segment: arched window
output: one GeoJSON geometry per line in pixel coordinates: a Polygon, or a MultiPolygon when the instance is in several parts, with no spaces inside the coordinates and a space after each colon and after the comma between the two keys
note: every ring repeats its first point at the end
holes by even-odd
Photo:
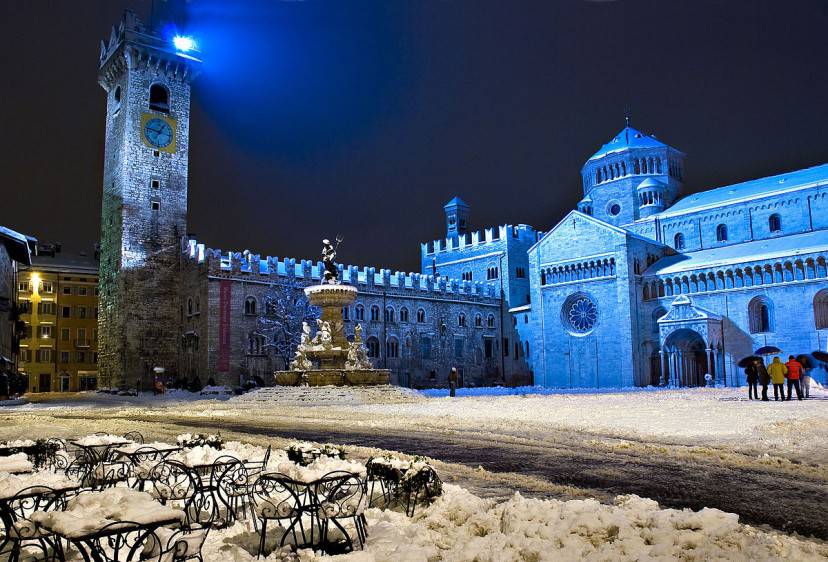
{"type": "Polygon", "coordinates": [[[114,108],[116,109],[120,107],[121,99],[121,87],[117,85],[113,93],[114,108]]]}
{"type": "Polygon", "coordinates": [[[384,315],[384,321],[387,322],[394,322],[395,320],[395,312],[393,308],[393,307],[388,306],[385,310],[384,315]]]}
{"type": "Polygon", "coordinates": [[[199,314],[200,312],[200,298],[201,297],[197,296],[195,298],[195,310],[196,314],[199,314]]]}
{"type": "Polygon", "coordinates": [[[371,358],[378,358],[380,355],[380,350],[379,341],[376,337],[372,336],[366,340],[367,355],[371,358]]]}
{"type": "Polygon", "coordinates": [[[343,306],[342,309],[342,317],[343,321],[350,321],[350,308],[347,306],[343,306]]]}
{"type": "Polygon", "coordinates": [[[482,315],[478,313],[475,316],[475,327],[479,328],[483,327],[483,322],[482,315]]]}
{"type": "Polygon", "coordinates": [[[816,294],[813,302],[814,316],[816,329],[828,329],[828,289],[823,289],[816,294]]]}
{"type": "Polygon", "coordinates": [[[407,308],[406,307],[402,307],[399,312],[399,318],[400,322],[408,322],[409,320],[409,312],[407,308]]]}
{"type": "Polygon", "coordinates": [[[659,332],[658,320],[667,313],[666,309],[662,307],[659,307],[654,310],[652,317],[652,330],[655,334],[659,332]]]}
{"type": "Polygon", "coordinates": [[[265,338],[262,334],[250,333],[248,337],[248,355],[263,355],[265,346],[265,338]]]}
{"type": "Polygon", "coordinates": [[[728,235],[727,226],[724,224],[719,224],[716,229],[716,235],[717,241],[722,242],[728,240],[728,235]]]}
{"type": "Polygon", "coordinates": [[[399,357],[399,341],[394,337],[390,337],[386,343],[386,357],[393,359],[399,357]]]}
{"type": "Polygon", "coordinates": [[[656,172],[659,174],[663,173],[662,172],[662,165],[660,157],[655,160],[656,164],[656,172]]]}
{"type": "Polygon", "coordinates": [[[425,323],[426,319],[426,314],[424,309],[420,308],[417,312],[417,322],[420,323],[425,323]]]}
{"type": "Polygon", "coordinates": [[[769,228],[770,232],[774,233],[782,231],[781,224],[781,219],[780,215],[775,213],[770,216],[768,220],[769,228]]]}
{"type": "Polygon", "coordinates": [[[677,233],[674,238],[674,248],[677,250],[683,250],[685,247],[685,242],[684,237],[682,233],[677,233]]]}
{"type": "Polygon", "coordinates": [[[495,319],[494,315],[490,314],[487,317],[487,327],[490,328],[494,328],[495,326],[495,319]]]}
{"type": "Polygon", "coordinates": [[[244,315],[255,315],[257,307],[257,302],[255,298],[249,295],[245,300],[244,307],[244,315]]]}
{"type": "Polygon", "coordinates": [[[772,332],[774,328],[774,318],[773,303],[766,297],[760,296],[752,299],[749,304],[748,308],[749,318],[749,327],[751,333],[763,333],[772,332]]]}
{"type": "Polygon", "coordinates": [[[376,305],[372,305],[371,308],[371,321],[375,322],[379,321],[380,314],[380,310],[378,306],[376,305]]]}
{"type": "Polygon", "coordinates": [[[364,306],[361,304],[357,304],[354,309],[354,315],[356,320],[359,321],[363,321],[364,319],[364,306]]]}
{"type": "Polygon", "coordinates": [[[187,313],[190,317],[193,313],[193,302],[192,298],[188,298],[187,305],[187,313]]]}
{"type": "Polygon", "coordinates": [[[150,87],[149,98],[149,105],[150,109],[166,113],[169,113],[170,107],[170,94],[168,89],[162,84],[154,84],[150,87]]]}
{"type": "Polygon", "coordinates": [[[461,327],[467,327],[466,316],[464,313],[460,313],[458,317],[458,326],[461,327]]]}

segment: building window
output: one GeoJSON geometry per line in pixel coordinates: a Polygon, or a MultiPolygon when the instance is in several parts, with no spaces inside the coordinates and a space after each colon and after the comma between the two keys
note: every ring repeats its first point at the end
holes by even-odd
{"type": "Polygon", "coordinates": [[[42,339],[52,339],[52,325],[44,325],[38,327],[38,337],[42,339]]]}
{"type": "Polygon", "coordinates": [[[149,105],[150,109],[166,113],[169,113],[170,109],[170,96],[169,91],[163,84],[154,84],[150,87],[149,98],[149,105]]]}
{"type": "Polygon", "coordinates": [[[384,312],[384,321],[387,322],[394,322],[395,320],[395,313],[393,307],[387,307],[384,312]]]}
{"type": "Polygon", "coordinates": [[[772,301],[764,296],[760,296],[752,299],[748,306],[750,333],[765,333],[772,332],[774,327],[774,314],[772,301]]]}
{"type": "Polygon", "coordinates": [[[77,291],[79,296],[87,296],[88,292],[88,289],[85,287],[78,287],[77,291]]]}
{"type": "Polygon", "coordinates": [[[399,341],[394,337],[392,337],[387,340],[386,345],[386,357],[389,358],[394,359],[399,357],[399,341]]]}
{"type": "Polygon", "coordinates": [[[157,190],[160,189],[160,180],[158,179],[152,179],[151,182],[151,187],[153,190],[157,190]]]}
{"type": "Polygon", "coordinates": [[[494,341],[492,338],[484,338],[484,356],[487,360],[493,358],[494,352],[494,344],[493,346],[494,341]]]}
{"type": "Polygon", "coordinates": [[[62,306],[62,317],[65,318],[70,318],[71,316],[71,307],[69,306],[62,306]]]}
{"type": "Polygon", "coordinates": [[[187,314],[188,316],[192,316],[193,312],[193,302],[192,298],[188,298],[187,303],[187,314]]]}
{"type": "Polygon", "coordinates": [[[87,311],[86,307],[80,306],[76,308],[78,313],[78,318],[83,319],[85,319],[87,315],[87,311]]]}
{"type": "Polygon", "coordinates": [[[85,363],[86,361],[86,353],[82,351],[78,351],[76,355],[77,364],[78,363],[85,363]]]}
{"type": "Polygon", "coordinates": [[[677,233],[674,238],[674,248],[677,250],[683,250],[685,247],[685,242],[684,237],[682,233],[677,233]]]}
{"type": "Polygon", "coordinates": [[[55,303],[51,302],[39,302],[38,305],[38,315],[55,315],[56,311],[56,307],[55,303]]]}
{"type": "Polygon", "coordinates": [[[257,302],[255,298],[249,295],[245,300],[244,307],[244,315],[255,315],[257,310],[257,302]]]}
{"type": "Polygon", "coordinates": [[[151,204],[151,210],[156,211],[160,210],[160,202],[158,201],[152,201],[151,204]]]}
{"type": "Polygon", "coordinates": [[[70,339],[70,329],[68,328],[62,328],[61,331],[61,341],[69,341],[70,339]]]}
{"type": "Polygon", "coordinates": [[[768,218],[769,229],[771,233],[781,232],[782,228],[781,227],[781,218],[779,214],[773,214],[768,218]]]}
{"type": "MultiPolygon", "coordinates": [[[[265,346],[265,338],[262,334],[250,333],[248,340],[248,355],[263,355],[265,346]]],[[[197,349],[197,345],[193,346],[197,349]]]]}
{"type": "Polygon", "coordinates": [[[525,268],[521,267],[517,267],[516,270],[516,278],[525,278],[526,276],[526,272],[525,268]]]}
{"type": "Polygon", "coordinates": [[[490,314],[487,317],[487,327],[490,328],[494,328],[495,326],[495,319],[494,315],[490,314]]]}
{"type": "Polygon", "coordinates": [[[41,281],[40,286],[40,292],[45,293],[54,293],[54,286],[52,281],[41,281]]]}
{"type": "Polygon", "coordinates": [[[509,354],[509,339],[507,338],[503,338],[503,356],[508,358],[509,354]]]}
{"type": "Polygon", "coordinates": [[[432,345],[431,338],[427,336],[423,336],[420,341],[421,355],[422,359],[430,359],[432,351],[432,345]]]}
{"type": "Polygon", "coordinates": [[[499,268],[495,266],[487,268],[487,280],[494,280],[499,278],[499,268]]]}
{"type": "Polygon", "coordinates": [[[402,307],[399,312],[399,321],[402,322],[409,322],[409,312],[407,308],[406,307],[402,307]]]}
{"type": "Polygon", "coordinates": [[[367,353],[368,357],[373,358],[377,358],[380,356],[379,349],[379,342],[377,338],[372,336],[366,340],[367,353]]]}
{"type": "Polygon", "coordinates": [[[370,320],[373,322],[377,322],[379,321],[380,311],[379,307],[376,305],[372,305],[370,311],[371,309],[371,316],[370,320]]]}
{"type": "Polygon", "coordinates": [[[417,312],[417,322],[420,323],[425,323],[426,319],[426,314],[424,309],[420,308],[417,312]]]}
{"type": "Polygon", "coordinates": [[[341,314],[343,321],[350,321],[350,308],[347,306],[343,306],[341,310],[341,314]]]}
{"type": "Polygon", "coordinates": [[[608,212],[610,216],[615,216],[619,215],[621,211],[621,207],[620,204],[616,203],[612,203],[608,208],[608,212]]]}
{"type": "Polygon", "coordinates": [[[716,229],[716,237],[718,242],[728,241],[728,235],[727,226],[724,224],[719,224],[716,229]]]}
{"type": "Polygon", "coordinates": [[[354,309],[355,315],[355,319],[358,321],[363,321],[364,319],[364,306],[361,304],[357,304],[354,309]]]}
{"type": "Polygon", "coordinates": [[[828,329],[828,289],[823,289],[815,295],[813,303],[814,314],[816,329],[828,329]]]}
{"type": "Polygon", "coordinates": [[[60,354],[60,362],[64,364],[69,363],[70,357],[70,353],[67,351],[61,351],[60,354]]]}
{"type": "Polygon", "coordinates": [[[62,294],[65,295],[71,295],[72,293],[71,287],[69,286],[64,286],[62,289],[62,294]]]}
{"type": "Polygon", "coordinates": [[[18,291],[21,292],[29,292],[29,282],[27,281],[20,281],[18,284],[18,291]]]}
{"type": "Polygon", "coordinates": [[[467,327],[466,316],[464,313],[460,313],[458,316],[458,326],[461,327],[467,327]]]}
{"type": "Polygon", "coordinates": [[[465,271],[467,272],[462,272],[461,276],[463,281],[472,281],[473,279],[473,272],[469,271],[465,271]]]}
{"type": "Polygon", "coordinates": [[[36,362],[43,363],[51,363],[52,359],[52,350],[47,348],[42,349],[38,349],[36,352],[36,362]]]}
{"type": "Polygon", "coordinates": [[[464,357],[464,340],[461,338],[456,338],[454,341],[454,358],[460,359],[464,357]]]}
{"type": "Polygon", "coordinates": [[[478,328],[482,328],[483,324],[482,315],[478,313],[478,314],[475,315],[475,327],[478,328]]]}

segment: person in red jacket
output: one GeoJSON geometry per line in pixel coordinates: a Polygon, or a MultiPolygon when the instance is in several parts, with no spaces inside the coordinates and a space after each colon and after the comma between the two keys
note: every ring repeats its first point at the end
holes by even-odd
{"type": "Polygon", "coordinates": [[[795,357],[791,355],[786,365],[788,371],[787,376],[787,400],[790,401],[792,396],[792,387],[795,387],[798,400],[802,400],[802,394],[800,384],[800,380],[802,373],[802,364],[796,361],[795,357]]]}

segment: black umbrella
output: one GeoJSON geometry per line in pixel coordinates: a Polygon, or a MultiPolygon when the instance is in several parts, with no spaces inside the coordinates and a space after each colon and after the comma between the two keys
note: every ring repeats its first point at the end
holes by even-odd
{"type": "Polygon", "coordinates": [[[757,355],[766,355],[779,354],[782,350],[777,347],[773,346],[763,346],[756,350],[755,353],[757,355]]]}
{"type": "Polygon", "coordinates": [[[799,354],[801,355],[796,356],[796,360],[801,364],[804,369],[810,369],[815,367],[813,359],[809,355],[803,354],[799,354]]]}
{"type": "Polygon", "coordinates": [[[815,358],[815,359],[819,361],[828,363],[828,353],[821,351],[815,351],[810,354],[815,358]]]}
{"type": "Polygon", "coordinates": [[[755,355],[750,355],[740,360],[737,365],[741,368],[745,368],[749,365],[758,361],[762,361],[762,359],[755,355]]]}

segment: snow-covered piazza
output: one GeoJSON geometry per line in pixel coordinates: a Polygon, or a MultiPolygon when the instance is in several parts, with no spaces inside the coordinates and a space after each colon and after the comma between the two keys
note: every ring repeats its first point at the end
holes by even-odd
{"type": "MultiPolygon", "coordinates": [[[[175,392],[162,397],[119,397],[88,393],[3,409],[0,413],[2,439],[70,438],[101,432],[117,436],[138,430],[147,442],[175,443],[182,433],[215,433],[225,441],[226,455],[240,448],[249,460],[273,446],[268,470],[285,470],[285,451],[297,438],[341,444],[349,465],[358,471],[369,458],[392,454],[403,460],[422,454],[444,482],[442,495],[407,518],[401,507],[367,509],[367,538],[364,550],[329,557],[320,552],[276,548],[280,530],[274,528],[266,546],[270,559],[382,561],[667,560],[821,560],[828,555],[828,393],[818,389],[810,401],[760,403],[744,399],[743,391],[707,389],[553,393],[533,388],[474,391],[452,398],[393,388],[267,388],[234,398],[175,392]]],[[[229,527],[208,533],[202,553],[205,560],[256,560],[259,537],[252,523],[241,519],[229,527]]]]}

